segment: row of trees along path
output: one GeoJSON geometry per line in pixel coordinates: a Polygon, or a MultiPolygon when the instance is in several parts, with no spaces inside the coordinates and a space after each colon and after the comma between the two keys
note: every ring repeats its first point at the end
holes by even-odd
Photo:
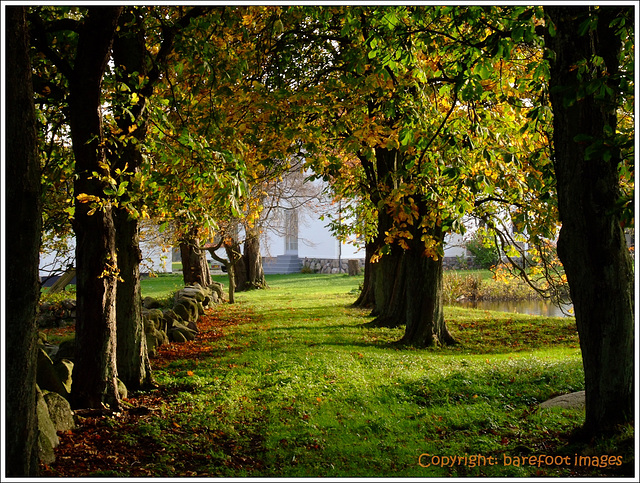
{"type": "MultiPolygon", "coordinates": [[[[587,434],[601,434],[633,419],[633,269],[622,229],[633,224],[633,96],[633,9],[629,7],[355,7],[140,7],[7,7],[7,199],[8,212],[7,317],[7,476],[25,476],[37,473],[37,433],[35,415],[36,312],[39,295],[38,266],[42,214],[48,230],[57,224],[59,235],[72,228],[76,238],[77,304],[77,348],[72,401],[74,407],[118,409],[117,375],[134,391],[153,381],[139,310],[139,221],[148,216],[171,229],[184,251],[185,275],[207,279],[203,241],[215,239],[227,248],[229,262],[239,259],[238,225],[254,236],[270,187],[291,168],[291,159],[304,157],[307,168],[330,182],[334,194],[359,222],[348,227],[367,237],[364,290],[358,303],[373,307],[377,325],[405,324],[404,342],[420,347],[454,343],[442,315],[442,260],[444,235],[460,229],[464,215],[481,219],[507,241],[499,226],[507,216],[536,248],[553,239],[561,223],[558,246],[575,309],[585,370],[587,434]],[[63,179],[70,191],[57,194],[63,179]]],[[[264,285],[254,257],[245,263],[264,285]]],[[[257,237],[249,236],[251,253],[258,254],[257,237]]]]}

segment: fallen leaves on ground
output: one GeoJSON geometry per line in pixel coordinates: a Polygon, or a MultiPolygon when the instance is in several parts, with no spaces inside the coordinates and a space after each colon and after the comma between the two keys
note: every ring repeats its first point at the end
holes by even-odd
{"type": "MultiPolygon", "coordinates": [[[[172,456],[166,454],[166,449],[155,438],[136,435],[135,441],[127,440],[127,432],[134,434],[137,427],[149,418],[154,418],[161,414],[171,397],[170,391],[163,388],[150,392],[134,394],[124,402],[122,411],[113,413],[97,410],[77,410],[75,417],[77,426],[74,430],[58,433],[60,444],[54,451],[57,460],[49,465],[41,464],[40,475],[46,477],[117,476],[125,474],[130,477],[169,476],[158,473],[157,465],[160,458],[164,461],[164,471],[170,471],[172,476],[209,476],[201,473],[171,467],[172,456]]],[[[216,309],[200,317],[198,323],[199,331],[196,340],[183,343],[174,343],[163,345],[151,362],[153,367],[163,367],[178,359],[197,359],[211,355],[211,342],[224,336],[223,328],[248,322],[247,316],[232,309],[216,309]]],[[[218,441],[219,445],[224,447],[225,441],[218,441]]],[[[173,427],[176,433],[180,431],[180,427],[173,427]]]]}

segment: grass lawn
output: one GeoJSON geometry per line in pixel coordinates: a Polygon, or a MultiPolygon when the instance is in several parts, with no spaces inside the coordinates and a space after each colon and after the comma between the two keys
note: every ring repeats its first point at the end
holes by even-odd
{"type": "MultiPolygon", "coordinates": [[[[167,346],[158,359],[151,360],[159,389],[133,395],[128,403],[150,410],[84,420],[83,427],[101,428],[100,453],[110,452],[112,464],[105,458],[92,464],[86,453],[74,462],[75,476],[322,477],[460,477],[632,476],[633,472],[633,427],[629,427],[620,435],[587,445],[570,440],[569,434],[583,422],[584,412],[577,409],[538,409],[537,404],[553,396],[584,389],[583,372],[575,323],[572,318],[549,318],[448,307],[444,312],[449,328],[460,344],[452,347],[417,350],[396,345],[403,329],[367,328],[368,311],[349,307],[363,278],[340,275],[296,274],[266,277],[270,289],[237,294],[236,305],[220,305],[200,320],[200,337],[194,342],[167,346]],[[621,457],[602,467],[602,455],[621,457]],[[576,464],[578,455],[590,457],[576,464]]],[[[182,281],[176,275],[143,281],[143,295],[160,295],[182,281]]],[[[47,469],[49,476],[68,476],[70,465],[56,462],[47,469]]],[[[62,436],[62,451],[71,451],[69,442],[62,436]]],[[[226,284],[226,274],[215,278],[226,284]]]]}

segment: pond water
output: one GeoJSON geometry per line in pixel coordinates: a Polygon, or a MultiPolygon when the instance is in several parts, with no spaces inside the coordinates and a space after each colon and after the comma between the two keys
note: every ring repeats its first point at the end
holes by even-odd
{"type": "MultiPolygon", "coordinates": [[[[557,306],[547,301],[537,300],[522,300],[520,301],[466,301],[456,302],[451,305],[455,306],[476,309],[508,312],[553,317],[566,317],[567,315],[557,306]]],[[[572,316],[572,304],[563,304],[563,308],[572,316]]]]}

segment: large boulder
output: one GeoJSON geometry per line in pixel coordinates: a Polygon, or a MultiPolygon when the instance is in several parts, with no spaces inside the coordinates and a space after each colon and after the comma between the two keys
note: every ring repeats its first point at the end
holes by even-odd
{"type": "Polygon", "coordinates": [[[169,332],[168,335],[170,339],[175,342],[182,342],[194,340],[196,335],[196,331],[191,329],[185,325],[180,323],[175,323],[172,328],[169,332]]]}
{"type": "Polygon", "coordinates": [[[187,342],[188,340],[184,334],[180,331],[177,329],[171,329],[168,335],[170,340],[174,342],[187,342]]]}
{"type": "Polygon", "coordinates": [[[73,362],[67,359],[62,359],[54,364],[54,369],[60,381],[64,387],[67,394],[71,393],[73,366],[74,366],[73,362]]]}
{"type": "Polygon", "coordinates": [[[146,310],[142,312],[143,319],[145,319],[153,322],[153,324],[156,329],[160,328],[162,324],[163,314],[162,310],[157,308],[153,308],[155,309],[146,310]]]}
{"type": "Polygon", "coordinates": [[[224,299],[224,288],[222,284],[218,282],[212,282],[212,284],[208,287],[212,294],[212,295],[215,294],[215,297],[213,297],[213,303],[218,303],[218,301],[223,301],[224,299]]]}
{"type": "Polygon", "coordinates": [[[154,320],[148,318],[146,314],[143,314],[143,320],[144,332],[148,334],[152,333],[156,330],[156,326],[154,320]]]}
{"type": "Polygon", "coordinates": [[[41,389],[58,393],[65,398],[69,398],[69,392],[61,380],[55,368],[52,360],[41,347],[38,351],[36,382],[41,389]]]}
{"type": "Polygon", "coordinates": [[[539,406],[540,408],[559,407],[567,409],[570,408],[578,408],[580,409],[585,407],[585,391],[580,391],[561,395],[543,402],[539,406]]]}
{"type": "Polygon", "coordinates": [[[55,360],[58,361],[65,359],[72,361],[75,359],[75,337],[71,337],[60,342],[58,350],[55,355],[55,360]]]}
{"type": "Polygon", "coordinates": [[[42,391],[43,396],[48,408],[50,419],[57,431],[67,431],[75,428],[75,424],[71,407],[68,401],[57,393],[48,391],[42,391]]]}
{"type": "Polygon", "coordinates": [[[147,309],[154,309],[159,308],[161,307],[161,303],[159,301],[152,297],[148,296],[143,299],[143,307],[147,309]]]}
{"type": "Polygon", "coordinates": [[[168,309],[163,312],[163,316],[164,330],[167,331],[172,327],[173,323],[178,322],[182,322],[183,319],[178,315],[177,315],[173,309],[168,309]]]}
{"type": "Polygon", "coordinates": [[[173,311],[179,316],[187,323],[191,321],[197,322],[198,316],[198,309],[197,302],[193,298],[185,297],[180,297],[176,302],[174,306],[173,311]]]}
{"type": "Polygon", "coordinates": [[[128,391],[125,384],[118,378],[117,379],[117,386],[119,395],[121,399],[127,399],[128,395],[128,391]]]}
{"type": "Polygon", "coordinates": [[[170,343],[166,332],[162,330],[156,330],[154,334],[156,339],[156,344],[158,347],[162,345],[170,343]]]}
{"type": "Polygon", "coordinates": [[[204,290],[199,286],[188,286],[182,289],[177,293],[178,297],[185,297],[194,298],[198,302],[203,302],[207,296],[204,290]]]}
{"type": "Polygon", "coordinates": [[[148,357],[152,358],[156,357],[157,353],[157,340],[155,335],[155,331],[150,333],[145,331],[145,335],[147,348],[148,357]]]}
{"type": "Polygon", "coordinates": [[[56,432],[56,428],[51,419],[48,406],[41,390],[37,387],[37,403],[38,441],[38,452],[40,460],[45,464],[50,464],[55,461],[55,457],[53,449],[59,445],[59,440],[56,432]]]}

